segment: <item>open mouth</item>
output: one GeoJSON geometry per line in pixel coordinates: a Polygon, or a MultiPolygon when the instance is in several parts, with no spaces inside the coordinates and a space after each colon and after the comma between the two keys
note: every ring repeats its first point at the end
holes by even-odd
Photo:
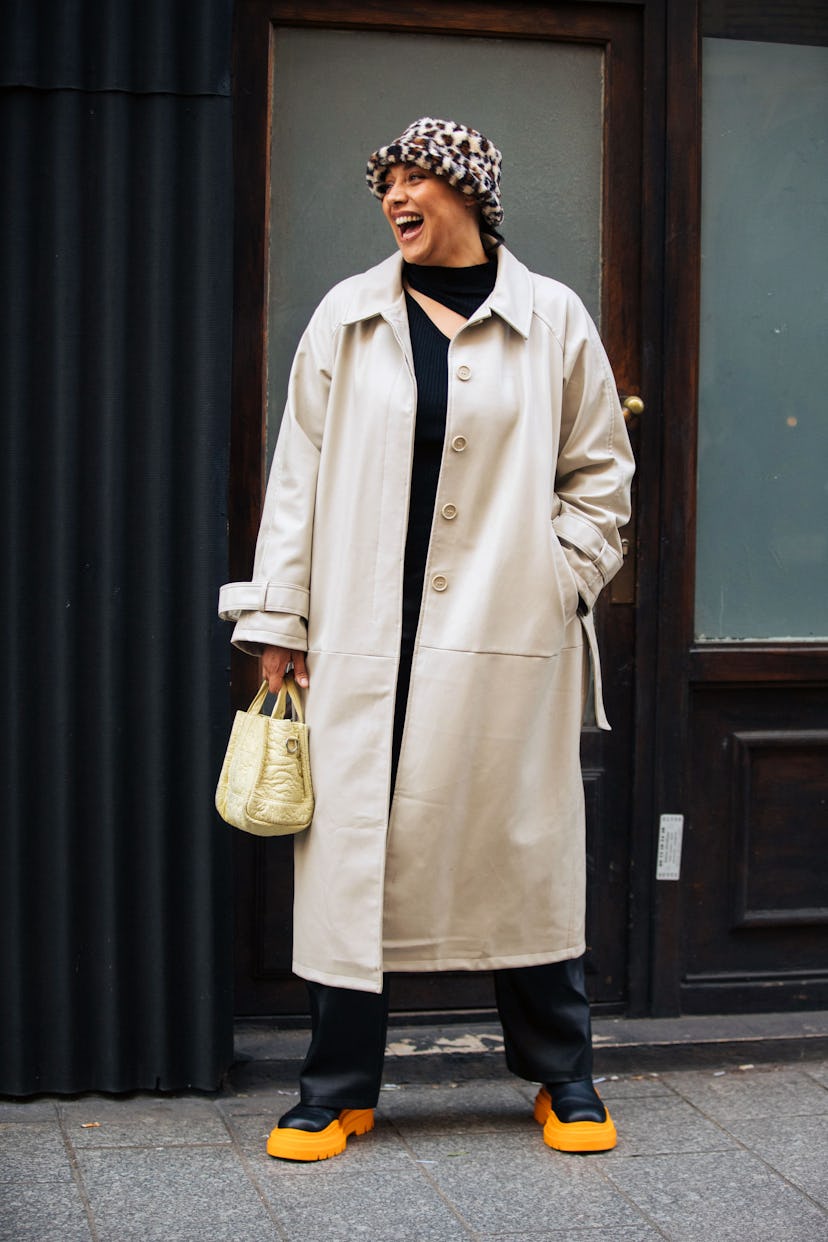
{"type": "Polygon", "coordinates": [[[417,234],[423,223],[423,217],[416,214],[410,214],[396,218],[395,224],[399,231],[401,237],[404,241],[410,239],[417,234]]]}

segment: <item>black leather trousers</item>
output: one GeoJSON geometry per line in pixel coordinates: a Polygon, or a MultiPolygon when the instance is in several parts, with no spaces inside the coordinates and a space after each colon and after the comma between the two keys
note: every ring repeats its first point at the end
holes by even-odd
{"type": "MultiPolygon", "coordinates": [[[[592,1076],[592,1044],[589,1006],[585,991],[583,957],[556,963],[494,971],[497,1008],[503,1028],[507,1066],[518,1076],[534,1082],[555,1083],[592,1076]]],[[[312,1026],[312,1040],[300,1075],[301,1100],[305,1103],[337,1108],[374,1108],[379,1095],[387,1030],[389,996],[387,978],[381,995],[309,982],[312,1026]]]]}

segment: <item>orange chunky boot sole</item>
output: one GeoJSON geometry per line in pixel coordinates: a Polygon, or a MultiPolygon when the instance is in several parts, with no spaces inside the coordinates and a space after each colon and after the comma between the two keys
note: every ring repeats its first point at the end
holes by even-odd
{"type": "Polygon", "coordinates": [[[542,1087],[537,1095],[534,1108],[534,1119],[544,1127],[543,1132],[544,1141],[550,1148],[566,1152],[597,1152],[610,1150],[617,1145],[617,1132],[607,1109],[604,1122],[593,1122],[585,1121],[564,1123],[560,1121],[553,1110],[550,1096],[546,1088],[542,1087]]]}
{"type": "Polygon", "coordinates": [[[337,1118],[321,1131],[312,1131],[293,1128],[276,1128],[271,1132],[267,1144],[267,1152],[271,1157],[301,1161],[323,1160],[337,1155],[345,1150],[348,1137],[352,1135],[361,1136],[374,1128],[374,1109],[343,1109],[337,1118]]]}

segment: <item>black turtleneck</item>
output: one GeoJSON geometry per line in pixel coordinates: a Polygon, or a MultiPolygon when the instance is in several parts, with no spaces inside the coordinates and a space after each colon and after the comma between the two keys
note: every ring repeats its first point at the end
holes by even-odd
{"type": "MultiPolygon", "coordinates": [[[[413,648],[420,610],[426,562],[444,443],[448,389],[447,355],[450,342],[410,294],[405,293],[418,395],[410,503],[404,569],[403,629],[402,646],[405,653],[413,648]]],[[[403,280],[413,289],[441,303],[468,319],[494,289],[498,260],[494,257],[482,264],[458,268],[403,264],[403,280]]]]}
{"type": "Polygon", "coordinates": [[[497,258],[493,255],[486,263],[463,267],[446,267],[403,263],[403,280],[411,288],[441,303],[465,318],[469,318],[494,288],[497,271],[497,258]]]}

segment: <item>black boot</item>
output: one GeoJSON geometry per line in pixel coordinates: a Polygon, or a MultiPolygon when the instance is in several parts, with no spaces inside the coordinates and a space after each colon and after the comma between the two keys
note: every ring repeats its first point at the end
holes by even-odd
{"type": "Polygon", "coordinates": [[[337,1155],[344,1151],[349,1135],[363,1135],[374,1127],[373,1109],[342,1109],[299,1103],[287,1112],[270,1134],[267,1145],[267,1153],[276,1158],[304,1161],[316,1161],[337,1155]]]}
{"type": "Polygon", "coordinates": [[[283,1129],[287,1128],[298,1129],[310,1132],[319,1132],[323,1130],[339,1117],[340,1109],[299,1103],[291,1109],[279,1119],[278,1128],[283,1129]]]}
{"type": "Polygon", "coordinates": [[[606,1119],[606,1110],[600,1099],[590,1078],[585,1078],[570,1082],[545,1084],[545,1088],[549,1095],[552,1109],[561,1123],[586,1122],[603,1123],[606,1119]]]}
{"type": "Polygon", "coordinates": [[[553,1149],[569,1152],[593,1152],[610,1150],[616,1145],[617,1137],[614,1123],[595,1090],[591,1078],[583,1078],[572,1082],[551,1083],[541,1088],[536,1099],[534,1111],[535,1120],[544,1126],[544,1142],[553,1149]]]}

